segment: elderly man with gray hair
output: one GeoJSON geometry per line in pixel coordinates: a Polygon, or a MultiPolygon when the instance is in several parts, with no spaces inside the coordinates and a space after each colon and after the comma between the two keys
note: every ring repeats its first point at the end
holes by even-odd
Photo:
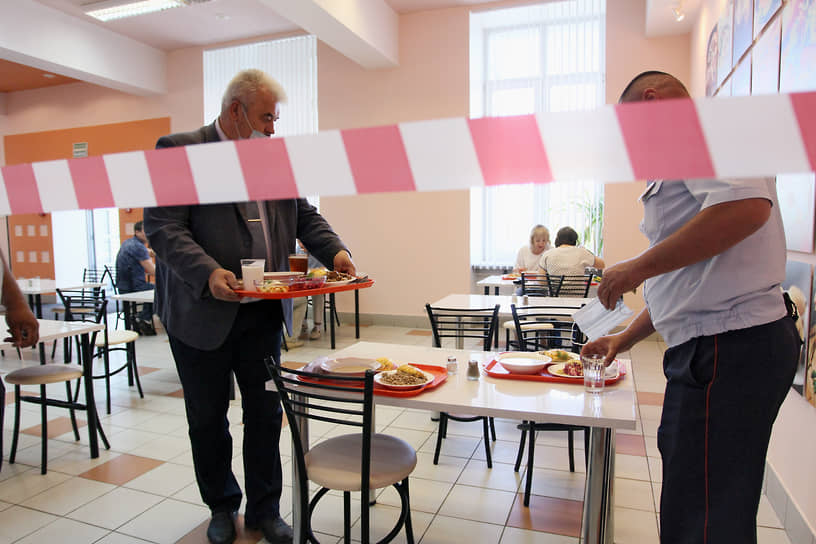
{"type": "MultiPolygon", "coordinates": [[[[267,271],[288,270],[288,255],[295,250],[295,239],[300,239],[309,252],[338,271],[356,273],[347,249],[332,228],[305,199],[150,208],[144,212],[145,232],[157,256],[155,308],[166,330],[183,389],[196,478],[203,501],[211,508],[212,518],[206,535],[213,544],[232,543],[236,537],[234,517],[243,498],[230,464],[233,454],[228,418],[230,372],[234,372],[241,392],[243,415],[243,454],[246,500],[245,527],[260,530],[271,544],[292,542],[292,530],[280,517],[279,504],[282,488],[282,476],[279,448],[282,413],[278,393],[266,390],[267,373],[263,359],[270,356],[279,362],[283,320],[291,327],[292,301],[262,300],[249,303],[234,292],[241,286],[236,276],[244,258],[264,258],[267,271]]],[[[285,100],[285,93],[276,81],[260,70],[245,70],[236,75],[225,92],[220,115],[215,122],[191,132],[160,137],[156,148],[161,148],[272,136],[279,116],[279,104],[285,100]]]]}

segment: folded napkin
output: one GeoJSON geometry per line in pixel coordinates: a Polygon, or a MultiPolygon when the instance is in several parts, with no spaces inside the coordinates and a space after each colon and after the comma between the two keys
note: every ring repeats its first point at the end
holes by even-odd
{"type": "Polygon", "coordinates": [[[302,366],[301,371],[317,374],[328,374],[322,366],[323,363],[330,359],[324,355],[313,360],[303,367],[302,366]]]}
{"type": "Polygon", "coordinates": [[[605,378],[613,378],[617,376],[619,371],[619,366],[617,360],[616,360],[606,367],[605,372],[605,378]]]}

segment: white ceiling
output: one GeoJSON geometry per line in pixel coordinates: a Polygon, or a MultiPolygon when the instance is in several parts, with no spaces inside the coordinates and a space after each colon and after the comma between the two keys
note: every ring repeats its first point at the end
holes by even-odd
{"type": "MultiPolygon", "coordinates": [[[[398,14],[418,11],[484,4],[492,0],[199,0],[190,5],[161,12],[106,22],[101,22],[86,15],[80,6],[99,0],[0,0],[0,58],[54,73],[138,94],[164,93],[164,65],[166,52],[187,47],[198,47],[296,31],[307,31],[366,68],[373,69],[396,66],[398,62],[398,14]],[[49,40],[38,39],[45,34],[49,40]]],[[[701,0],[646,0],[646,36],[688,33],[692,27],[701,0]],[[681,4],[688,15],[682,23],[675,22],[671,7],[681,4]]],[[[617,3],[635,0],[607,0],[607,11],[614,10],[617,3]]]]}

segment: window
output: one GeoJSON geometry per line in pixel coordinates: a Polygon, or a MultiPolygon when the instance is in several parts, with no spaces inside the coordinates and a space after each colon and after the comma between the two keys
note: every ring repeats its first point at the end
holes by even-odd
{"type": "MultiPolygon", "coordinates": [[[[534,5],[471,13],[470,117],[514,115],[594,109],[605,104],[605,0],[566,0],[534,5]]],[[[471,265],[480,267],[507,266],[514,263],[518,248],[528,240],[533,225],[543,224],[549,228],[553,240],[559,227],[570,225],[579,233],[581,244],[599,255],[602,249],[603,184],[591,180],[560,183],[511,185],[471,189],[471,265]]]]}

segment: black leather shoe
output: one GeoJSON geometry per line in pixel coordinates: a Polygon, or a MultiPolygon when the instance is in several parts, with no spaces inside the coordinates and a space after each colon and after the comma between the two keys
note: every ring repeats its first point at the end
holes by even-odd
{"type": "Polygon", "coordinates": [[[233,514],[229,512],[217,512],[213,514],[207,530],[207,539],[213,544],[230,544],[235,541],[236,535],[233,514]]]}
{"type": "Polygon", "coordinates": [[[291,527],[279,516],[273,518],[271,517],[263,519],[256,525],[252,525],[246,524],[247,529],[256,530],[260,529],[266,540],[271,544],[289,544],[293,542],[293,532],[291,527]]]}

